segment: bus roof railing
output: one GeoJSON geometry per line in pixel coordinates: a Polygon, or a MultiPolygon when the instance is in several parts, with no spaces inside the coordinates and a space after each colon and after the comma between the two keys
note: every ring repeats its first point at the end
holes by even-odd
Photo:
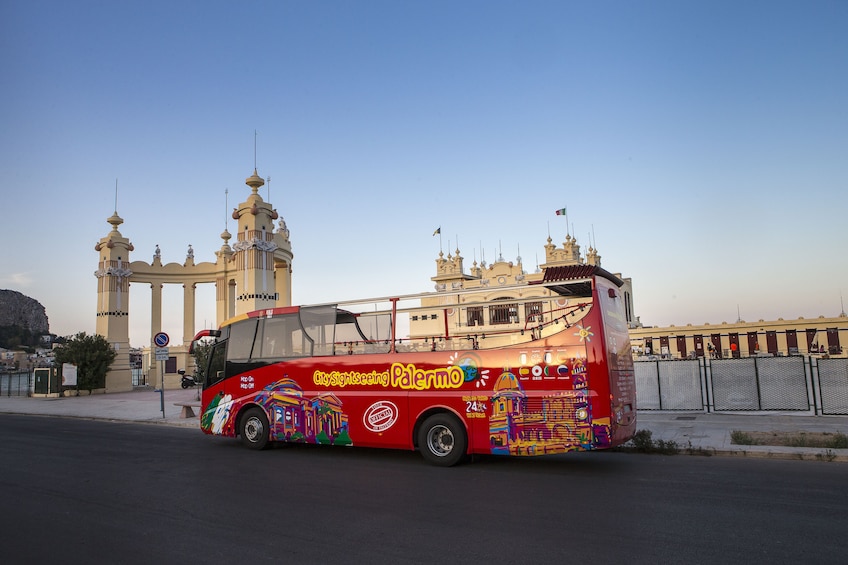
{"type": "MultiPolygon", "coordinates": [[[[540,282],[532,285],[525,284],[491,287],[477,287],[469,289],[450,289],[443,291],[395,295],[300,305],[301,308],[328,306],[348,306],[360,304],[369,304],[399,302],[429,298],[435,298],[497,292],[507,292],[517,290],[533,290],[541,287],[553,292],[553,296],[513,297],[504,297],[504,301],[523,303],[555,298],[559,296],[570,297],[591,297],[591,285],[592,277],[563,281],[540,282]],[[563,292],[564,286],[580,290],[580,292],[563,292]]],[[[439,304],[409,308],[398,308],[397,311],[430,311],[441,307],[445,308],[490,305],[494,301],[489,300],[471,303],[439,304]]]]}

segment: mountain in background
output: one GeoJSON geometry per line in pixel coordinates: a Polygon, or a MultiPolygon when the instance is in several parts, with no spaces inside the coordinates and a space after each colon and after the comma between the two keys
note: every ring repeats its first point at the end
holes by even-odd
{"type": "Polygon", "coordinates": [[[34,347],[39,345],[41,336],[49,333],[49,324],[45,309],[39,302],[16,291],[10,290],[0,290],[0,347],[7,349],[15,349],[21,347],[34,347]]]}

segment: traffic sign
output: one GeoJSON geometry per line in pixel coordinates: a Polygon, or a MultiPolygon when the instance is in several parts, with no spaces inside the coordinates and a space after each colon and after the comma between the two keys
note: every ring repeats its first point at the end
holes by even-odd
{"type": "Polygon", "coordinates": [[[155,347],[155,361],[167,361],[169,358],[169,347],[155,347]]]}
{"type": "Polygon", "coordinates": [[[153,339],[154,345],[161,348],[166,347],[169,343],[169,337],[167,333],[163,332],[159,332],[155,334],[153,339]]]}

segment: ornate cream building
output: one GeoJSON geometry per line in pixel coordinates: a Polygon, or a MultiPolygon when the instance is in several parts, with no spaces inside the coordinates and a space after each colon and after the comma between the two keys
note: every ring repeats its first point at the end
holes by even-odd
{"type": "Polygon", "coordinates": [[[106,378],[106,393],[132,390],[129,338],[129,284],[134,283],[150,284],[151,292],[151,338],[162,329],[162,290],[164,284],[178,284],[183,286],[183,333],[181,340],[171,338],[168,362],[151,362],[150,354],[143,356],[149,384],[171,388],[178,385],[177,367],[191,368],[193,361],[188,354],[188,347],[195,334],[195,290],[198,283],[214,283],[216,287],[216,320],[218,324],[235,315],[259,309],[291,305],[291,268],[293,256],[288,231],[284,221],[270,203],[264,201],[257,191],[265,182],[255,170],[245,181],[251,192],[233,211],[232,216],[237,222],[236,242],[230,247],[231,234],[225,229],[221,236],[223,243],[216,255],[216,261],[196,263],[190,244],[184,263],[162,263],[158,245],[154,252],[152,262],[131,261],[132,243],[117,230],[123,222],[116,211],[107,221],[113,229],[94,246],[98,254],[96,331],[111,343],[118,354],[106,378]]]}
{"type": "MultiPolygon", "coordinates": [[[[561,248],[555,245],[549,235],[545,247],[545,262],[533,273],[526,272],[519,256],[514,263],[501,258],[489,265],[474,261],[468,273],[464,271],[464,260],[459,249],[445,257],[441,251],[436,261],[435,294],[421,299],[421,312],[410,316],[410,337],[413,341],[435,336],[449,335],[453,339],[466,338],[473,349],[480,339],[498,340],[506,344],[527,339],[522,337],[525,331],[532,331],[558,319],[569,300],[535,283],[567,277],[588,276],[601,267],[601,257],[591,245],[583,257],[577,239],[567,234],[561,248]]],[[[623,283],[622,289],[627,323],[632,326],[638,324],[633,308],[632,281],[616,273],[623,283]]]]}

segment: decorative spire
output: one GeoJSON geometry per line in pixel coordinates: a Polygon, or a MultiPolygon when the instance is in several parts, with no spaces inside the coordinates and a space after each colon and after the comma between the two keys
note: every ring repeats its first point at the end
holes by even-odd
{"type": "Polygon", "coordinates": [[[107,222],[112,225],[112,231],[118,232],[118,226],[123,223],[123,219],[118,216],[117,211],[115,211],[112,216],[107,219],[107,222]]]}
{"type": "Polygon", "coordinates": [[[257,169],[254,169],[253,175],[245,179],[246,184],[251,187],[253,194],[258,196],[258,189],[263,186],[265,182],[258,174],[257,169]]]}

